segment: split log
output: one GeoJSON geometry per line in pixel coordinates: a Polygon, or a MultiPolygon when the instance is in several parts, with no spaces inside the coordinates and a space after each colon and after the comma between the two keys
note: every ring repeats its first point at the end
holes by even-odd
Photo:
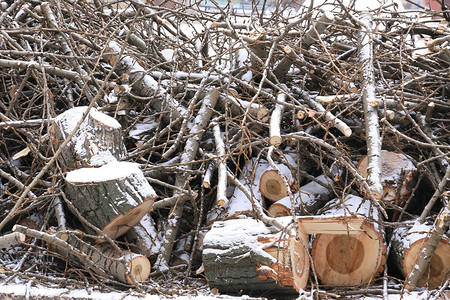
{"type": "MultiPolygon", "coordinates": [[[[314,264],[315,271],[322,284],[326,285],[343,286],[366,284],[374,280],[379,273],[381,272],[386,261],[385,257],[386,247],[383,241],[383,234],[377,223],[371,222],[367,219],[361,224],[361,228],[356,228],[360,231],[352,231],[349,223],[344,219],[340,221],[349,232],[345,234],[337,234],[332,231],[328,233],[324,230],[317,234],[312,244],[311,254],[314,264]]],[[[361,198],[356,196],[350,195],[345,200],[343,204],[337,199],[328,203],[329,208],[323,217],[327,215],[350,215],[361,215],[378,221],[380,217],[377,211],[369,201],[365,201],[361,198]]]]}
{"type": "MultiPolygon", "coordinates": [[[[318,183],[314,181],[312,181],[307,184],[301,187],[298,192],[293,195],[294,196],[295,204],[298,209],[298,211],[305,215],[308,214],[315,214],[326,202],[330,200],[333,194],[332,190],[329,189],[318,183]]],[[[289,197],[284,197],[271,205],[268,210],[270,216],[274,217],[289,216],[296,210],[291,207],[291,202],[289,197]]],[[[325,176],[322,175],[315,178],[319,181],[326,183],[328,182],[325,176]]]]}
{"type": "MultiPolygon", "coordinates": [[[[65,190],[70,200],[83,217],[95,226],[101,229],[108,236],[113,239],[118,237],[125,233],[138,223],[152,208],[153,203],[156,197],[156,193],[146,180],[142,172],[139,168],[138,164],[127,162],[112,162],[104,166],[97,168],[84,168],[72,171],[67,174],[65,190]]],[[[87,227],[88,232],[92,232],[91,228],[87,227]]]]}
{"type": "MultiPolygon", "coordinates": [[[[422,224],[415,222],[413,226],[400,226],[394,229],[391,239],[391,243],[392,247],[391,254],[393,261],[402,274],[406,277],[410,274],[415,266],[417,261],[429,239],[429,233],[432,229],[433,225],[422,224]]],[[[417,286],[422,287],[426,287],[429,289],[435,289],[442,285],[447,280],[450,269],[450,238],[444,234],[436,248],[430,263],[422,278],[418,281],[417,286]]]]}
{"type": "MultiPolygon", "coordinates": [[[[268,227],[261,222],[253,219],[241,219],[239,220],[216,221],[210,231],[205,235],[203,243],[203,263],[206,277],[211,288],[216,288],[223,293],[238,293],[242,292],[252,294],[272,293],[277,295],[284,294],[292,294],[296,292],[293,287],[294,283],[290,270],[290,254],[288,250],[289,239],[284,239],[277,228],[268,227]]],[[[304,269],[304,273],[309,274],[309,269],[304,269]]]]}
{"type": "MultiPolygon", "coordinates": [[[[381,181],[383,188],[383,201],[392,202],[399,206],[401,206],[408,198],[414,186],[417,172],[417,169],[414,165],[409,157],[401,153],[390,152],[382,149],[380,158],[381,160],[382,169],[381,177],[381,181]]],[[[357,163],[357,168],[362,176],[367,177],[368,173],[368,159],[366,155],[357,163]]]]}
{"type": "MultiPolygon", "coordinates": [[[[64,165],[66,169],[71,170],[81,167],[94,166],[100,166],[112,161],[121,159],[125,156],[126,150],[123,141],[122,132],[120,123],[113,118],[92,108],[67,147],[63,151],[60,156],[60,162],[64,165]]],[[[81,118],[87,107],[83,106],[74,108],[66,111],[54,119],[51,130],[52,143],[56,150],[64,140],[71,134],[77,123],[81,118]]]]}
{"type": "Polygon", "coordinates": [[[13,231],[35,238],[37,238],[45,241],[50,245],[51,249],[63,256],[68,257],[80,263],[90,270],[102,276],[107,277],[111,276],[124,283],[133,283],[133,281],[142,282],[148,279],[151,269],[150,263],[146,257],[126,251],[119,252],[108,243],[104,243],[95,247],[83,242],[78,239],[69,237],[67,242],[53,235],[24,227],[19,225],[14,225],[13,231]],[[132,275],[132,280],[129,276],[132,275]]]}

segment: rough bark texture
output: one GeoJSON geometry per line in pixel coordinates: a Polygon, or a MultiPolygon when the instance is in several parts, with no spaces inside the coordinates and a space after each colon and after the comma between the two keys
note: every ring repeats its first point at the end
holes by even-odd
{"type": "Polygon", "coordinates": [[[293,282],[289,266],[290,262],[290,254],[288,249],[284,248],[288,244],[286,239],[281,239],[277,229],[273,227],[267,227],[261,222],[251,219],[241,220],[216,221],[211,229],[205,236],[203,244],[203,262],[205,269],[205,274],[211,287],[216,287],[222,292],[237,293],[241,292],[252,294],[292,294],[296,291],[292,288],[293,282]]]}
{"type": "MultiPolygon", "coordinates": [[[[415,267],[418,259],[429,240],[428,235],[432,229],[432,225],[421,224],[417,222],[411,227],[406,226],[406,224],[395,229],[391,238],[391,256],[397,267],[406,278],[415,267]]],[[[430,262],[429,266],[422,277],[416,284],[420,287],[427,287],[432,290],[443,284],[448,277],[450,270],[450,239],[444,235],[438,243],[430,262]]]]}
{"type": "MultiPolygon", "coordinates": [[[[82,167],[100,166],[114,160],[119,160],[123,158],[126,150],[123,142],[121,125],[114,119],[92,108],[84,121],[68,145],[61,154],[60,161],[67,170],[73,170],[82,167]]],[[[84,106],[68,110],[54,119],[52,126],[52,142],[55,149],[69,136],[87,108],[84,106]]]]}
{"type": "MultiPolygon", "coordinates": [[[[151,210],[156,194],[144,177],[137,164],[125,162],[113,162],[99,168],[85,168],[69,172],[66,177],[66,192],[69,198],[80,213],[92,224],[101,229],[111,238],[115,238],[125,233],[135,225],[151,210]]],[[[92,228],[86,227],[89,232],[92,232],[92,228]]]]}

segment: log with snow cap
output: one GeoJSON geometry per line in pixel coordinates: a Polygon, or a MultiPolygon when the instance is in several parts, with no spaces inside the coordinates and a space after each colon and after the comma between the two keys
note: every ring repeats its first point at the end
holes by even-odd
{"type": "MultiPolygon", "coordinates": [[[[411,158],[405,155],[406,154],[392,152],[385,150],[381,150],[381,181],[383,188],[383,200],[389,202],[393,202],[397,205],[401,206],[410,195],[416,179],[417,169],[412,162],[411,158]]],[[[365,177],[367,177],[368,171],[367,172],[368,160],[367,156],[365,156],[358,162],[357,167],[358,171],[365,177]]]]}
{"type": "MultiPolygon", "coordinates": [[[[126,149],[123,141],[122,132],[122,128],[119,122],[94,108],[91,108],[88,115],[79,128],[68,145],[61,154],[60,161],[65,168],[71,170],[81,167],[94,166],[100,166],[112,161],[122,159],[125,155],[126,149]]],[[[52,143],[55,149],[69,136],[88,107],[82,106],[70,109],[56,117],[53,122],[51,130],[52,143]]]]}
{"type": "MultiPolygon", "coordinates": [[[[216,221],[209,232],[205,235],[203,243],[203,263],[206,277],[211,288],[218,288],[220,292],[238,293],[241,291],[245,293],[270,293],[278,295],[295,293],[293,278],[289,267],[291,258],[288,248],[290,243],[296,243],[295,238],[289,243],[290,236],[284,234],[274,227],[266,225],[260,221],[252,219],[237,219],[224,221],[216,221]]],[[[309,273],[309,266],[307,266],[302,273],[309,273]]],[[[291,218],[285,218],[286,226],[291,218]]]]}
{"type": "Polygon", "coordinates": [[[326,207],[321,211],[326,211],[322,217],[330,219],[337,215],[336,220],[347,227],[346,232],[337,234],[332,231],[321,230],[316,236],[312,244],[311,254],[314,264],[315,271],[322,284],[326,285],[343,286],[366,284],[374,280],[382,269],[386,261],[385,255],[386,251],[386,247],[384,243],[382,230],[376,222],[381,218],[377,210],[369,201],[365,201],[360,197],[352,195],[348,195],[345,199],[335,199],[328,203],[326,207]],[[365,219],[360,228],[352,228],[350,221],[353,217],[363,216],[365,219]]]}
{"type": "MultiPolygon", "coordinates": [[[[410,274],[415,267],[421,254],[429,239],[433,226],[429,224],[421,224],[417,221],[411,226],[410,222],[405,222],[394,229],[391,239],[391,256],[395,265],[400,272],[406,277],[410,274]]],[[[429,266],[423,275],[419,280],[417,284],[418,287],[428,287],[428,289],[435,289],[443,285],[448,278],[450,270],[450,238],[444,234],[438,243],[430,262],[429,266]]]]}
{"type": "MultiPolygon", "coordinates": [[[[98,168],[84,168],[72,171],[67,174],[65,189],[68,197],[80,214],[92,224],[101,229],[108,236],[113,239],[120,236],[129,230],[139,222],[152,208],[153,203],[157,195],[145,178],[137,163],[119,162],[115,161],[98,168]]],[[[93,232],[88,226],[85,226],[88,231],[93,232]]]]}

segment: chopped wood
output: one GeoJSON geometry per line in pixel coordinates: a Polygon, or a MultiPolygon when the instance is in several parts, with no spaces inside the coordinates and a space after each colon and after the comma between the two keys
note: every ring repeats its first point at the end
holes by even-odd
{"type": "MultiPolygon", "coordinates": [[[[412,227],[406,224],[402,224],[393,230],[391,241],[392,247],[391,254],[397,268],[407,279],[415,268],[421,254],[430,240],[429,234],[433,231],[433,226],[426,224],[421,224],[416,221],[412,227]]],[[[441,233],[435,245],[436,247],[433,253],[427,255],[430,264],[425,268],[423,275],[419,277],[417,281],[414,285],[420,287],[427,287],[430,289],[434,289],[440,286],[447,280],[450,269],[450,262],[448,258],[450,257],[450,240],[446,235],[441,233]]],[[[411,284],[408,282],[407,288],[411,288],[411,284]]]]}
{"type": "MultiPolygon", "coordinates": [[[[157,196],[155,192],[144,177],[142,172],[137,164],[126,162],[112,162],[98,168],[83,168],[69,172],[66,177],[66,192],[69,198],[81,215],[88,219],[90,223],[102,230],[104,234],[114,239],[122,235],[134,226],[148,213],[152,210],[152,206],[157,196]]],[[[86,230],[93,232],[88,226],[86,230]]]]}

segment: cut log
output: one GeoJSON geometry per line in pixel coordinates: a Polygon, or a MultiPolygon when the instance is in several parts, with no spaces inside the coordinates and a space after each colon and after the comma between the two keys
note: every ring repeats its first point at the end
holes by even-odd
{"type": "MultiPolygon", "coordinates": [[[[290,254],[288,250],[289,239],[282,239],[279,230],[273,227],[268,227],[261,222],[253,219],[242,219],[238,220],[216,221],[210,231],[205,235],[203,243],[203,262],[205,273],[211,288],[216,288],[223,293],[230,293],[267,294],[292,294],[296,292],[293,287],[294,283],[290,270],[290,254]]],[[[309,269],[298,271],[309,274],[309,269]]]]}
{"type": "MultiPolygon", "coordinates": [[[[358,228],[347,222],[346,218],[342,218],[341,222],[344,232],[338,233],[331,231],[327,231],[325,227],[321,229],[317,226],[316,230],[322,232],[316,236],[312,244],[311,255],[314,263],[315,271],[322,284],[326,285],[343,286],[348,286],[364,284],[368,283],[374,280],[379,272],[381,272],[386,261],[385,257],[386,249],[383,240],[383,235],[378,225],[367,220],[363,222],[358,228]]],[[[377,210],[367,201],[363,202],[362,198],[351,195],[346,198],[343,207],[340,200],[336,199],[328,203],[329,210],[324,215],[350,215],[361,215],[372,219],[379,220],[379,215],[377,210]]]]}
{"type": "MultiPolygon", "coordinates": [[[[391,239],[392,250],[391,255],[393,261],[402,274],[406,277],[411,273],[420,255],[428,241],[428,234],[432,228],[431,225],[416,223],[411,227],[406,225],[397,227],[393,232],[391,239]]],[[[422,287],[426,287],[429,289],[435,289],[439,287],[448,279],[448,275],[450,271],[450,240],[448,236],[444,235],[436,248],[428,269],[419,281],[417,286],[422,287]]]]}
{"type": "Polygon", "coordinates": [[[21,243],[25,242],[25,235],[21,233],[13,232],[15,233],[6,234],[0,237],[0,249],[3,248],[7,248],[13,246],[23,244],[21,243]]]}
{"type": "MultiPolygon", "coordinates": [[[[321,185],[314,181],[312,181],[307,184],[301,187],[298,192],[294,194],[295,205],[300,209],[298,209],[303,215],[310,214],[315,214],[326,202],[330,200],[333,194],[331,190],[321,185]]],[[[279,200],[271,205],[268,210],[269,214],[273,217],[290,216],[294,210],[291,206],[291,202],[289,197],[286,197],[279,200]]],[[[328,180],[322,175],[316,178],[317,180],[327,184],[328,180]]]]}
{"type": "MultiPolygon", "coordinates": [[[[275,202],[279,200],[288,196],[288,190],[285,184],[281,175],[274,169],[269,166],[263,173],[260,178],[259,189],[262,195],[270,201],[275,202]]],[[[292,192],[298,189],[295,186],[296,182],[292,170],[287,166],[283,164],[278,164],[277,166],[286,178],[289,184],[292,192]]]]}
{"type": "MultiPolygon", "coordinates": [[[[122,159],[126,153],[126,149],[123,142],[121,126],[116,120],[92,108],[84,121],[68,145],[63,151],[60,156],[60,161],[67,170],[72,170],[81,167],[96,166],[100,166],[112,161],[122,159]]],[[[83,107],[78,107],[68,110],[54,119],[51,130],[52,143],[56,150],[60,145],[71,133],[87,108],[83,107]]]]}
{"type": "Polygon", "coordinates": [[[104,53],[104,58],[114,65],[115,60],[119,60],[119,65],[117,70],[120,75],[125,74],[129,76],[130,85],[134,91],[143,97],[154,97],[151,102],[151,106],[159,113],[163,113],[164,120],[169,123],[181,117],[187,117],[187,110],[175,99],[171,96],[169,92],[162,87],[156,80],[151,77],[136,59],[131,56],[118,57],[122,47],[112,40],[108,45],[108,53],[104,53]]]}
{"type": "MultiPolygon", "coordinates": [[[[103,230],[106,235],[113,239],[117,238],[129,230],[139,222],[152,208],[153,203],[156,197],[156,193],[146,180],[142,172],[139,168],[138,164],[126,162],[112,162],[99,168],[83,168],[69,172],[66,177],[66,184],[65,189],[68,196],[76,208],[90,223],[103,230]]],[[[92,228],[86,227],[87,231],[92,233],[92,228]]]]}
{"type": "MultiPolygon", "coordinates": [[[[401,153],[390,152],[382,149],[381,154],[381,161],[382,167],[381,180],[383,188],[383,197],[384,201],[393,202],[400,207],[409,196],[414,185],[416,177],[417,169],[409,158],[405,155],[401,153]]],[[[367,170],[368,160],[366,155],[357,163],[357,168],[363,177],[367,177],[367,170]]]]}
{"type": "Polygon", "coordinates": [[[63,256],[74,260],[88,268],[92,271],[102,276],[111,276],[120,281],[125,283],[132,284],[134,280],[130,280],[130,273],[135,281],[140,282],[147,280],[151,271],[151,267],[150,263],[146,257],[126,251],[119,252],[109,244],[105,243],[95,246],[90,245],[72,237],[69,237],[67,242],[53,235],[24,227],[25,226],[15,225],[13,231],[35,238],[41,239],[47,242],[51,249],[63,256]]]}

